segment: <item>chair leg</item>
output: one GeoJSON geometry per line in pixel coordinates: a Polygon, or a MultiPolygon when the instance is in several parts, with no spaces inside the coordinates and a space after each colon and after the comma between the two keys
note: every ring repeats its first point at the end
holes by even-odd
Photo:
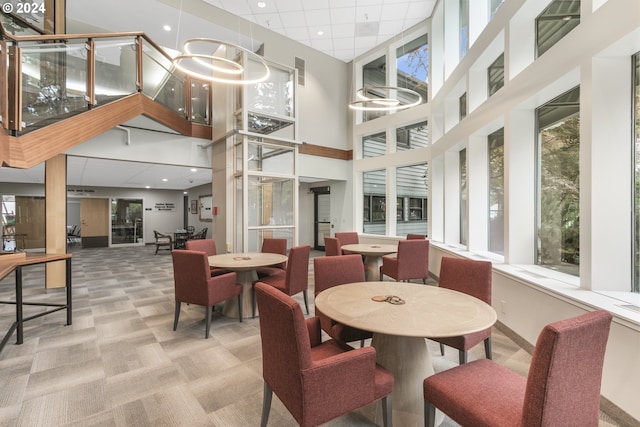
{"type": "Polygon", "coordinates": [[[308,296],[306,288],[304,291],[303,289],[303,295],[306,311],[308,316],[310,314],[309,310],[308,301],[308,296]]]}
{"type": "Polygon", "coordinates": [[[180,313],[181,303],[180,301],[176,301],[175,304],[175,309],[174,320],[173,331],[176,331],[180,313]]]}
{"type": "Polygon", "coordinates": [[[251,290],[252,302],[252,318],[255,318],[256,310],[256,300],[255,289],[253,286],[251,290]]]}
{"type": "Polygon", "coordinates": [[[390,394],[382,398],[383,423],[383,427],[392,427],[392,395],[390,394]]]}
{"type": "Polygon", "coordinates": [[[156,247],[155,254],[153,255],[157,255],[157,254],[159,247],[157,244],[156,247]]]}
{"type": "Polygon", "coordinates": [[[434,427],[435,425],[435,412],[436,408],[429,402],[425,400],[424,405],[424,409],[425,427],[434,427]]]}
{"type": "Polygon", "coordinates": [[[468,355],[466,351],[459,350],[459,364],[462,365],[466,363],[467,363],[467,357],[468,355]]]}
{"type": "MultiPolygon", "coordinates": [[[[241,292],[238,296],[239,317],[239,321],[242,322],[243,320],[243,296],[241,292]]],[[[254,312],[254,317],[255,315],[255,310],[254,312]]]]}
{"type": "Polygon", "coordinates": [[[364,348],[365,343],[365,339],[361,339],[360,342],[361,349],[363,346],[364,348]]]}
{"type": "Polygon", "coordinates": [[[440,348],[441,356],[444,356],[445,351],[444,344],[440,343],[439,346],[440,344],[440,348]]]}
{"type": "Polygon", "coordinates": [[[492,344],[491,337],[489,337],[484,340],[485,352],[485,354],[487,359],[492,359],[492,344]]]}
{"type": "Polygon", "coordinates": [[[206,308],[206,321],[205,338],[208,339],[209,337],[210,327],[211,323],[212,309],[212,307],[210,306],[206,308]]]}
{"type": "Polygon", "coordinates": [[[270,386],[264,381],[263,396],[263,403],[261,421],[261,427],[266,427],[269,416],[271,406],[272,396],[272,390],[270,386]]]}

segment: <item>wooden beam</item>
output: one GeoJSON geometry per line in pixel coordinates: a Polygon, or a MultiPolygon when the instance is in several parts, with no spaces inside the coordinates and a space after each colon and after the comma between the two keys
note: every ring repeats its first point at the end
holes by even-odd
{"type": "Polygon", "coordinates": [[[299,154],[311,155],[316,156],[336,159],[343,160],[353,160],[353,150],[342,150],[333,148],[310,144],[305,143],[305,144],[299,146],[298,149],[299,154]]]}
{"type": "MultiPolygon", "coordinates": [[[[66,254],[67,242],[66,226],[67,202],[66,198],[67,192],[66,187],[67,165],[67,160],[66,155],[58,155],[47,160],[45,166],[45,211],[46,215],[45,224],[45,245],[47,254],[66,254]]],[[[46,289],[59,288],[64,288],[66,285],[66,265],[65,261],[57,261],[46,264],[46,289]]]]}

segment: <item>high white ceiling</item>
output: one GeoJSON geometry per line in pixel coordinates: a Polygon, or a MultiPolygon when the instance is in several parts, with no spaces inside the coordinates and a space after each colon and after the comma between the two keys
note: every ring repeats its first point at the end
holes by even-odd
{"type": "Polygon", "coordinates": [[[407,30],[430,16],[437,0],[248,0],[244,1],[232,0],[203,0],[203,1],[288,37],[343,61],[348,62],[374,47],[407,30]]]}
{"type": "MultiPolygon", "coordinates": [[[[258,0],[67,0],[68,33],[82,33],[100,31],[116,32],[143,31],[158,44],[170,48],[178,48],[187,38],[210,37],[231,41],[252,48],[246,44],[253,41],[247,37],[241,38],[230,29],[214,25],[206,17],[189,14],[187,9],[207,10],[213,5],[346,62],[404,31],[430,16],[437,0],[264,0],[265,8],[258,7],[258,0]],[[171,26],[171,31],[163,29],[164,24],[171,26]],[[317,35],[321,29],[324,35],[317,35]]],[[[210,169],[194,172],[184,167],[76,157],[70,156],[68,162],[68,185],[134,188],[143,188],[147,185],[155,189],[186,190],[212,181],[210,169]]],[[[17,182],[40,183],[44,182],[44,164],[26,170],[0,168],[0,182],[17,182]]],[[[209,13],[216,13],[212,7],[209,13]]]]}

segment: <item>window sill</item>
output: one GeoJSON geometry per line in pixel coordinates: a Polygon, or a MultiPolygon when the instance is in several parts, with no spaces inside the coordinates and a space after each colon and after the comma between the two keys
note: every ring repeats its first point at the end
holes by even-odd
{"type": "Polygon", "coordinates": [[[580,278],[534,265],[516,265],[504,264],[503,256],[493,253],[476,253],[467,251],[464,247],[460,246],[443,244],[431,241],[430,244],[435,248],[459,256],[472,259],[490,260],[493,264],[494,273],[501,274],[522,284],[548,294],[584,309],[603,309],[612,313],[616,322],[640,332],[640,294],[621,291],[596,291],[580,288],[580,278]]]}

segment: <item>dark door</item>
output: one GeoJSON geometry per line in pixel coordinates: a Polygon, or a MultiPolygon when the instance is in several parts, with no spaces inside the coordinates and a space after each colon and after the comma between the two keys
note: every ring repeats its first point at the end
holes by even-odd
{"type": "Polygon", "coordinates": [[[319,188],[312,188],[314,195],[314,250],[325,251],[324,242],[324,236],[330,236],[331,231],[330,214],[330,192],[329,187],[323,187],[319,188]]]}

